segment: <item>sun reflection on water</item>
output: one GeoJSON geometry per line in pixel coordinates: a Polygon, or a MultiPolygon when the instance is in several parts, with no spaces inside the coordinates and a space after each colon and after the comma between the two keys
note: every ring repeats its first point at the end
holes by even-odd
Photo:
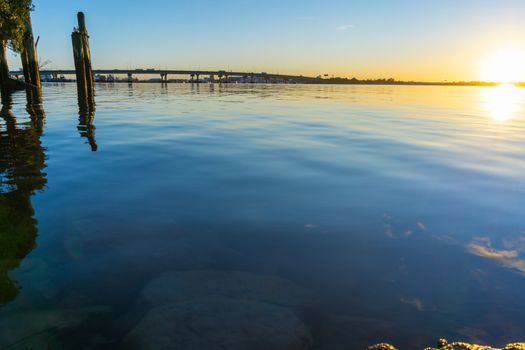
{"type": "Polygon", "coordinates": [[[520,105],[523,95],[522,89],[517,87],[513,84],[503,84],[498,86],[484,89],[484,102],[485,108],[489,114],[490,117],[496,121],[500,122],[504,122],[510,119],[515,118],[520,109],[520,105]]]}

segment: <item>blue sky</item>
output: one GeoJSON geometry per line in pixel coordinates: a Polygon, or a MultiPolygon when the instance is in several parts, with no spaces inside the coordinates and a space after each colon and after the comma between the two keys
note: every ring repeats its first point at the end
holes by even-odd
{"type": "MultiPolygon", "coordinates": [[[[325,74],[364,78],[383,77],[425,80],[473,80],[478,77],[480,61],[486,56],[502,47],[525,49],[525,22],[521,19],[525,10],[525,1],[521,0],[365,0],[356,1],[348,0],[157,0],[143,1],[127,0],[34,0],[35,10],[32,15],[35,36],[40,36],[39,53],[42,60],[51,60],[50,68],[73,68],[70,34],[76,23],[76,12],[82,9],[86,14],[95,68],[140,68],[223,69],[315,75],[325,74]]],[[[12,57],[11,68],[19,68],[19,62],[12,57]]]]}

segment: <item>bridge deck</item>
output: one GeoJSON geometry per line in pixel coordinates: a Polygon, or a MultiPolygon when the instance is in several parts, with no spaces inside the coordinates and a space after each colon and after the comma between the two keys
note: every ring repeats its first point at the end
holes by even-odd
{"type": "MultiPolygon", "coordinates": [[[[244,72],[222,71],[210,71],[188,70],[166,70],[144,69],[129,70],[117,69],[100,69],[98,70],[93,70],[94,74],[130,75],[186,75],[215,76],[230,76],[228,77],[237,76],[242,77],[247,76],[271,78],[281,78],[285,79],[302,78],[308,78],[308,77],[289,75],[266,73],[244,72]]],[[[47,74],[51,75],[55,74],[60,75],[75,75],[75,70],[41,70],[41,74],[47,74]]],[[[23,71],[14,71],[10,74],[17,75],[23,75],[23,71]]]]}

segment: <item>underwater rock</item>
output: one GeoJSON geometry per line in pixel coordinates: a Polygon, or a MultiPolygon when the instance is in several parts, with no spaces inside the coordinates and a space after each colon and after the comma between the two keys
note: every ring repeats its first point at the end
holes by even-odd
{"type": "Polygon", "coordinates": [[[61,349],[63,348],[56,334],[51,331],[43,331],[45,332],[35,334],[21,340],[4,349],[13,350],[29,350],[52,349],[61,349]]]}
{"type": "Polygon", "coordinates": [[[57,343],[57,337],[61,331],[79,326],[84,321],[90,317],[96,315],[110,311],[110,308],[104,307],[89,307],[80,309],[50,310],[44,310],[30,311],[18,313],[13,312],[6,314],[2,314],[0,318],[0,349],[45,349],[50,348],[48,345],[57,343]]]}
{"type": "Polygon", "coordinates": [[[217,350],[221,349],[236,350],[307,350],[312,348],[312,339],[308,327],[288,308],[250,300],[243,300],[227,298],[219,296],[197,298],[181,302],[169,304],[152,309],[146,316],[124,339],[124,345],[144,349],[217,350]]]}
{"type": "Polygon", "coordinates": [[[149,349],[210,349],[255,350],[259,349],[292,350],[304,350],[311,349],[313,342],[309,327],[300,319],[294,311],[313,302],[312,293],[283,278],[257,275],[239,271],[206,271],[175,271],[166,273],[149,283],[143,290],[138,305],[146,306],[148,313],[124,338],[123,344],[132,348],[149,349]]]}
{"type": "Polygon", "coordinates": [[[142,297],[147,304],[155,306],[168,303],[181,302],[202,297],[217,296],[235,299],[255,301],[284,306],[295,307],[311,302],[313,298],[310,292],[285,279],[271,276],[261,276],[243,272],[213,271],[197,271],[181,272],[177,271],[167,273],[149,283],[142,292],[142,297]]]}

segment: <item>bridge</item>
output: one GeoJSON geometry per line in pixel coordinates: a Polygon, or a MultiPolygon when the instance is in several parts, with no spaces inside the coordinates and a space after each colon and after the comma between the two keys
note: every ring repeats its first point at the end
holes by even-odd
{"type": "MultiPolygon", "coordinates": [[[[93,70],[93,74],[100,75],[110,74],[113,75],[124,75],[128,77],[128,81],[132,81],[134,75],[159,75],[162,82],[168,82],[168,75],[183,75],[191,77],[190,81],[195,82],[199,82],[200,77],[209,77],[210,81],[215,81],[215,77],[219,78],[219,82],[223,81],[228,82],[229,77],[254,78],[261,78],[266,81],[273,79],[281,79],[285,81],[300,81],[302,82],[316,79],[314,78],[301,76],[277,74],[262,72],[244,72],[226,71],[222,70],[216,71],[186,70],[168,70],[146,69],[137,69],[133,70],[123,69],[100,69],[98,70],[93,70]]],[[[76,74],[75,70],[40,70],[41,75],[48,75],[57,78],[61,75],[74,75],[76,74]]],[[[23,76],[23,71],[12,71],[11,74],[16,77],[23,76]]]]}

